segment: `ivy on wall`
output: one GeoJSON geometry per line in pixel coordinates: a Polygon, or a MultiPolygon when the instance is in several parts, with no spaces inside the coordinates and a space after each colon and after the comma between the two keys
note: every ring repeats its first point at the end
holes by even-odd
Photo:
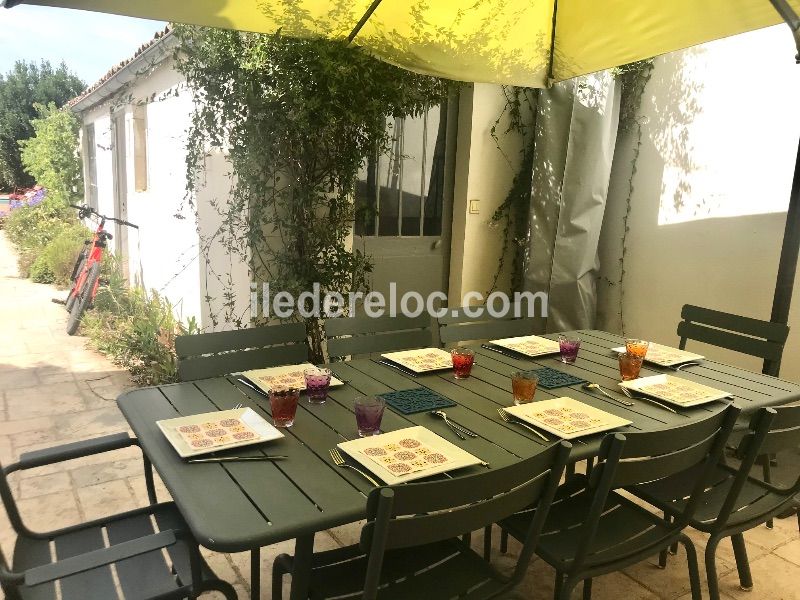
{"type": "MultiPolygon", "coordinates": [[[[418,75],[379,61],[344,43],[184,26],[175,27],[181,43],[175,61],[197,99],[187,145],[187,193],[192,201],[202,185],[203,164],[209,150],[225,151],[231,167],[232,183],[230,195],[215,205],[223,220],[215,239],[231,254],[249,262],[256,282],[269,282],[271,289],[298,295],[319,282],[322,295],[328,291],[365,291],[372,262],[360,249],[347,247],[356,214],[353,196],[359,171],[366,157],[388,150],[392,133],[386,129],[386,118],[416,115],[447,98],[449,83],[433,77],[418,75]]],[[[305,319],[313,360],[324,360],[324,336],[320,319],[305,319]]],[[[229,306],[236,299],[227,291],[224,302],[229,306]]]]}

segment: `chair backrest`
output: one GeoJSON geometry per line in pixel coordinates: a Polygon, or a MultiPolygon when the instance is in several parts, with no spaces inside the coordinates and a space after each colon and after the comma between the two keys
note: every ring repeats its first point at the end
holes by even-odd
{"type": "Polygon", "coordinates": [[[178,360],[178,374],[181,381],[188,381],[212,377],[245,370],[297,363],[307,361],[309,355],[305,323],[290,323],[247,329],[194,335],[178,336],[175,343],[178,360]]]}
{"type": "Polygon", "coordinates": [[[594,491],[592,503],[582,526],[584,530],[582,537],[584,541],[575,558],[576,568],[580,568],[594,542],[594,538],[610,492],[615,489],[656,481],[701,464],[701,473],[680,517],[673,523],[678,531],[684,527],[693,514],[712,469],[721,456],[740,411],[731,404],[726,409],[702,420],[691,422],[685,425],[656,431],[608,434],[602,441],[597,465],[592,471],[589,482],[594,491]]]}
{"type": "Polygon", "coordinates": [[[331,359],[340,359],[349,356],[395,351],[415,348],[437,346],[438,342],[435,335],[434,320],[426,313],[416,317],[401,316],[386,316],[373,318],[363,315],[330,319],[325,321],[325,331],[328,353],[331,359]]]}
{"type": "Polygon", "coordinates": [[[535,517],[532,521],[512,581],[521,579],[534,551],[540,532],[570,453],[571,445],[563,441],[551,446],[535,456],[502,468],[489,470],[480,474],[438,481],[377,488],[370,493],[367,503],[367,523],[362,529],[360,545],[369,556],[363,598],[375,598],[384,551],[423,545],[456,537],[466,532],[473,531],[508,517],[525,508],[538,505],[535,517]]]}
{"type": "Polygon", "coordinates": [[[680,337],[680,348],[685,349],[687,338],[760,358],[765,360],[763,372],[774,376],[778,376],[783,351],[789,331],[788,325],[741,316],[687,304],[683,306],[681,314],[682,320],[678,325],[677,332],[680,337]]]}
{"type": "Polygon", "coordinates": [[[508,314],[502,317],[496,317],[489,314],[486,306],[476,307],[464,307],[449,309],[446,314],[438,318],[439,336],[442,344],[470,341],[506,338],[533,334],[535,318],[527,316],[525,305],[513,304],[508,314]]]}
{"type": "MultiPolygon", "coordinates": [[[[750,476],[751,470],[758,459],[769,460],[769,455],[778,453],[784,450],[794,449],[800,446],[800,405],[793,406],[773,407],[759,409],[750,421],[749,430],[741,439],[736,450],[736,455],[741,459],[741,463],[723,503],[716,524],[719,528],[723,527],[729,518],[734,507],[738,506],[738,499],[742,489],[750,476]]],[[[764,482],[765,487],[775,493],[783,496],[788,500],[800,493],[800,473],[794,483],[785,487],[780,487],[764,482]]],[[[761,515],[755,513],[749,516],[755,518],[761,515]]]]}

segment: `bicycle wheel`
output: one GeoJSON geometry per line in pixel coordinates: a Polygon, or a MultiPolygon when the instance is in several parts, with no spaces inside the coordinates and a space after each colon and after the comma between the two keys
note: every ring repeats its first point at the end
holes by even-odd
{"type": "Polygon", "coordinates": [[[71,275],[72,286],[65,303],[65,309],[70,312],[77,298],[79,291],[75,289],[76,282],[80,274],[83,270],[86,262],[86,256],[85,252],[81,252],[76,261],[72,276],[71,275]]]}
{"type": "Polygon", "coordinates": [[[73,304],[71,310],[66,330],[68,335],[74,335],[78,329],[83,314],[92,299],[92,293],[98,280],[100,272],[100,263],[96,263],[91,266],[89,270],[83,286],[73,304]]]}

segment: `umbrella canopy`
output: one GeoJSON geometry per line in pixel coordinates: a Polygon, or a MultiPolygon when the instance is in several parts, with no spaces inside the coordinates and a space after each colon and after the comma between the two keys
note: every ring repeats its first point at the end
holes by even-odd
{"type": "MultiPolygon", "coordinates": [[[[65,7],[224,28],[270,33],[280,30],[287,35],[301,37],[354,38],[353,42],[384,60],[414,71],[459,80],[543,87],[551,83],[782,22],[770,0],[520,0],[192,0],[24,0],[28,4],[65,7]]],[[[788,4],[800,11],[800,0],[789,0],[788,4]]],[[[15,5],[22,0],[0,0],[0,4],[15,5]]]]}

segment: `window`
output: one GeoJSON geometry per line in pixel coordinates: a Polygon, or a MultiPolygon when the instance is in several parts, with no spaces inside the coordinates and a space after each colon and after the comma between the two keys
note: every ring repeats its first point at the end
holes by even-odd
{"type": "Polygon", "coordinates": [[[95,138],[95,131],[94,124],[90,124],[84,127],[85,160],[84,165],[85,172],[84,176],[86,201],[91,208],[98,209],[97,164],[97,148],[95,138]]]}
{"type": "Polygon", "coordinates": [[[146,105],[141,105],[134,108],[132,121],[133,127],[134,178],[134,191],[139,192],[146,191],[148,186],[147,161],[147,130],[146,105]]]}
{"type": "Polygon", "coordinates": [[[361,236],[397,236],[412,237],[441,235],[444,187],[444,168],[446,137],[446,106],[436,106],[417,117],[387,119],[387,128],[392,136],[391,148],[386,153],[369,158],[360,175],[356,190],[356,213],[355,234],[361,236]]]}

